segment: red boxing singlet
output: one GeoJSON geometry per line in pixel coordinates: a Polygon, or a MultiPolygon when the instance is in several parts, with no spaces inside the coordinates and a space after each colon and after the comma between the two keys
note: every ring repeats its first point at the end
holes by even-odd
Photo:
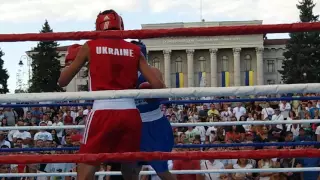
{"type": "Polygon", "coordinates": [[[137,73],[139,68],[140,48],[134,44],[121,40],[112,39],[108,40],[102,39],[97,40],[93,40],[88,42],[90,50],[89,78],[90,88],[91,91],[109,90],[114,90],[135,89],[138,78],[137,73]]]}
{"type": "MultiPolygon", "coordinates": [[[[123,98],[121,99],[117,99],[95,100],[93,106],[92,110],[88,115],[86,119],[86,125],[83,136],[80,149],[80,153],[104,153],[127,152],[136,152],[140,150],[141,129],[142,123],[139,112],[136,108],[135,102],[133,98],[123,98]]],[[[89,71],[89,86],[91,91],[118,90],[135,89],[138,78],[138,74],[140,54],[140,48],[133,44],[123,40],[111,39],[100,39],[87,42],[90,50],[89,71]]]]}

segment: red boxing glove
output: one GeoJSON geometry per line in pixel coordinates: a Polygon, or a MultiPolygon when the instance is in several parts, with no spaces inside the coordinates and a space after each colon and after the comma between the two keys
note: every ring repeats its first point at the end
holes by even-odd
{"type": "Polygon", "coordinates": [[[81,47],[82,46],[78,44],[74,44],[74,45],[69,46],[67,52],[66,59],[65,57],[65,62],[66,66],[70,65],[74,60],[76,57],[81,47]]]}
{"type": "Polygon", "coordinates": [[[143,82],[145,83],[142,83],[139,85],[139,89],[152,89],[151,84],[147,82],[143,82]]]}

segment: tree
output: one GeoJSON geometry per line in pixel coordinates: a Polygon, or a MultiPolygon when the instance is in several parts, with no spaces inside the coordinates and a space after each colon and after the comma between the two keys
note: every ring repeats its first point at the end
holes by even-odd
{"type": "MultiPolygon", "coordinates": [[[[287,84],[304,83],[315,83],[320,82],[320,31],[316,32],[310,32],[290,33],[290,38],[287,43],[286,46],[287,51],[283,54],[285,58],[282,65],[283,70],[279,71],[282,76],[283,82],[287,84]]],[[[318,22],[319,16],[313,14],[313,9],[315,5],[312,0],[301,0],[297,6],[300,11],[300,22],[318,22]]]]}
{"type": "Polygon", "coordinates": [[[4,60],[2,58],[4,55],[3,51],[0,48],[0,94],[4,94],[9,92],[8,85],[7,86],[7,81],[9,77],[7,70],[3,68],[4,64],[4,60]]]}
{"type": "MultiPolygon", "coordinates": [[[[34,55],[31,55],[32,61],[31,68],[32,66],[32,74],[31,85],[28,92],[59,92],[64,90],[57,84],[60,74],[61,70],[61,66],[59,58],[61,57],[56,50],[59,45],[56,41],[40,41],[37,45],[32,51],[34,55]]],[[[53,32],[47,20],[46,20],[44,24],[40,33],[48,33],[53,32]]]]}

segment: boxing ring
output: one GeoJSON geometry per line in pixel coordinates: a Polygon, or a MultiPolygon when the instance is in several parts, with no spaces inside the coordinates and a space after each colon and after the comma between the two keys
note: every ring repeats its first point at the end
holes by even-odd
{"type": "MultiPolygon", "coordinates": [[[[147,152],[100,154],[54,154],[46,155],[33,154],[37,152],[52,150],[59,151],[71,151],[78,150],[78,147],[70,148],[48,148],[0,149],[0,152],[24,152],[21,154],[14,154],[1,156],[0,160],[0,164],[28,164],[51,163],[85,163],[113,161],[121,162],[123,161],[178,160],[199,160],[222,159],[237,159],[241,158],[252,159],[285,158],[320,158],[320,150],[315,148],[313,149],[290,149],[256,150],[212,151],[191,151],[164,153],[158,152],[147,152]]],[[[188,97],[221,96],[237,96],[260,95],[295,93],[318,93],[320,88],[320,83],[314,84],[272,85],[237,87],[208,87],[186,88],[178,88],[154,90],[150,89],[138,90],[105,91],[93,92],[71,92],[15,94],[0,94],[0,103],[12,103],[58,101],[93,100],[121,98],[134,98],[138,99],[147,98],[165,98],[188,97]]],[[[173,29],[141,30],[95,32],[41,33],[43,34],[0,34],[0,42],[34,41],[57,40],[77,40],[103,38],[122,38],[139,39],[184,36],[206,36],[239,35],[277,33],[299,32],[312,31],[320,31],[320,23],[297,23],[293,24],[263,25],[234,26],[228,27],[184,28],[173,29]]],[[[171,171],[176,174],[237,173],[287,172],[297,172],[320,171],[320,167],[310,167],[306,168],[235,169],[207,170],[191,170],[171,171]]],[[[225,122],[187,123],[173,123],[172,127],[207,126],[259,125],[283,124],[319,123],[320,119],[285,121],[247,121],[225,122]]],[[[177,148],[233,147],[295,146],[307,146],[320,145],[318,142],[294,142],[290,143],[249,143],[185,145],[175,146],[177,148]]],[[[282,98],[274,98],[268,99],[264,98],[248,99],[202,100],[188,101],[167,101],[162,103],[186,104],[186,103],[231,102],[273,101],[286,100],[320,100],[320,97],[286,97],[282,98]]],[[[84,129],[83,125],[74,125],[70,126],[44,126],[0,127],[2,131],[12,130],[69,129],[84,129]]],[[[0,177],[32,177],[55,176],[76,176],[76,173],[70,172],[64,173],[24,173],[0,174],[0,177]]],[[[0,105],[0,107],[22,107],[77,106],[92,105],[89,103],[70,103],[66,104],[22,104],[0,105]]],[[[121,175],[120,172],[99,172],[95,175],[121,175]]],[[[148,175],[155,174],[155,171],[142,171],[141,175],[148,175]]]]}

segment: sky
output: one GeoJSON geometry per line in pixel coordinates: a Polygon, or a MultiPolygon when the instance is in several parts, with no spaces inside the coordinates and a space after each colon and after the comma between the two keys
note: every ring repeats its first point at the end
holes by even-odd
{"type": "MultiPolygon", "coordinates": [[[[52,29],[56,32],[89,31],[93,30],[95,18],[98,13],[107,9],[114,9],[123,17],[125,25],[125,29],[141,29],[141,24],[146,24],[176,22],[199,22],[201,17],[207,21],[227,21],[250,20],[263,20],[263,24],[292,23],[299,22],[299,12],[296,7],[298,0],[197,0],[95,0],[0,0],[0,34],[25,33],[38,33],[41,29],[44,22],[47,18],[52,29]]],[[[8,70],[10,77],[8,81],[8,85],[11,93],[16,89],[16,75],[18,71],[20,58],[26,65],[25,52],[36,46],[37,42],[32,42],[4,43],[0,42],[0,47],[5,54],[4,59],[4,67],[8,70]]],[[[287,38],[288,34],[275,34],[267,36],[269,38],[287,38]]],[[[61,46],[79,43],[78,41],[58,41],[61,46]]],[[[317,5],[314,10],[315,13],[320,13],[320,5],[317,5]]],[[[320,0],[314,0],[315,3],[320,4],[320,0]]],[[[29,77],[25,73],[24,78],[29,77]]]]}

